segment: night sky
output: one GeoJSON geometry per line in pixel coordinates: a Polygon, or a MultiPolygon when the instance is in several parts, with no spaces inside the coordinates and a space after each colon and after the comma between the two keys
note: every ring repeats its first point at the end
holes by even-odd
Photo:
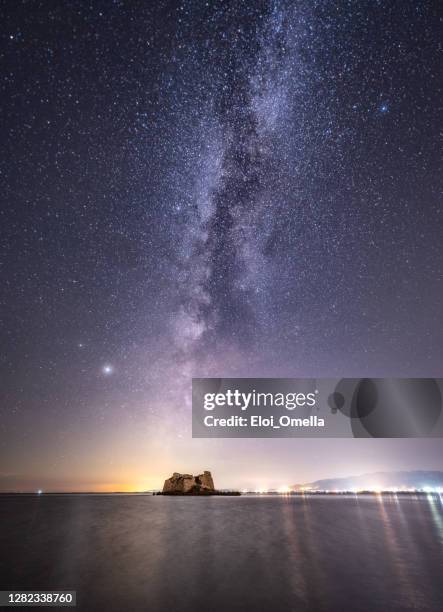
{"type": "Polygon", "coordinates": [[[211,468],[218,486],[267,487],[364,472],[393,469],[443,469],[443,442],[436,440],[192,440],[190,428],[191,376],[441,376],[443,349],[441,102],[441,3],[423,0],[178,1],[8,1],[0,5],[1,216],[0,269],[0,489],[89,490],[131,490],[158,487],[172,471],[200,472],[211,468]]]}

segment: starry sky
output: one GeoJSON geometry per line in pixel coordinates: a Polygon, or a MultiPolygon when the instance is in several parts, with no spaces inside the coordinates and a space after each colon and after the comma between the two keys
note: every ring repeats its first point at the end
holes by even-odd
{"type": "Polygon", "coordinates": [[[432,376],[440,376],[443,353],[442,309],[441,102],[441,4],[430,0],[123,1],[7,0],[0,5],[1,210],[0,215],[0,490],[137,490],[159,487],[170,472],[212,470],[218,487],[266,487],[386,469],[443,469],[443,443],[439,440],[194,440],[191,436],[190,388],[192,376],[432,376]]]}

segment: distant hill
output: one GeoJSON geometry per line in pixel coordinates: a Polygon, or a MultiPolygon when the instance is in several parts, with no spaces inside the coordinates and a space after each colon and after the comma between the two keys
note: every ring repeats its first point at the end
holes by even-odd
{"type": "Polygon", "coordinates": [[[411,488],[420,489],[428,487],[443,488],[443,471],[429,471],[418,470],[412,471],[375,472],[356,476],[350,476],[342,478],[334,478],[318,480],[310,483],[292,485],[291,489],[295,491],[308,488],[315,490],[332,490],[337,489],[341,490],[385,488],[411,488]]]}

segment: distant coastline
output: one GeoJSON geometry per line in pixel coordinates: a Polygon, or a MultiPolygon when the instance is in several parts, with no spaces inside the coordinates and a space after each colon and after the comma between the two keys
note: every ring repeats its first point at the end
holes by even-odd
{"type": "MultiPolygon", "coordinates": [[[[443,497],[443,471],[421,470],[377,472],[338,478],[330,478],[278,488],[241,489],[241,494],[250,496],[261,495],[304,496],[327,495],[333,496],[340,495],[379,495],[424,496],[431,494],[437,494],[443,497]]],[[[198,491],[201,496],[216,492],[220,495],[229,495],[240,493],[228,488],[216,489],[210,472],[206,471],[197,476],[176,473],[170,478],[165,481],[166,487],[136,491],[46,491],[37,487],[33,490],[8,490],[0,491],[0,495],[149,495],[184,493],[188,495],[191,490],[198,491]]]]}
{"type": "Polygon", "coordinates": [[[426,491],[422,490],[412,491],[402,491],[384,490],[376,491],[370,490],[354,491],[350,490],[334,491],[322,491],[318,490],[306,491],[291,491],[282,493],[278,491],[254,492],[256,491],[220,491],[194,494],[166,493],[159,491],[109,492],[97,492],[91,491],[77,492],[71,492],[67,491],[63,492],[51,491],[38,493],[29,491],[8,491],[0,492],[0,496],[29,496],[33,497],[66,496],[163,496],[167,497],[171,496],[200,497],[223,496],[274,497],[312,497],[363,496],[378,496],[425,497],[434,496],[443,497],[443,493],[436,491],[426,491]]]}

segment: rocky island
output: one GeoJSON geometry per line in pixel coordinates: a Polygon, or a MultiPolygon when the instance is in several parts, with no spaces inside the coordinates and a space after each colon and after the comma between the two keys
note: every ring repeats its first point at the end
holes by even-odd
{"type": "Polygon", "coordinates": [[[176,472],[169,478],[165,480],[162,492],[157,494],[164,495],[240,495],[240,493],[235,491],[219,491],[215,489],[214,482],[210,471],[204,471],[203,473],[196,476],[189,474],[183,474],[176,472]]]}

